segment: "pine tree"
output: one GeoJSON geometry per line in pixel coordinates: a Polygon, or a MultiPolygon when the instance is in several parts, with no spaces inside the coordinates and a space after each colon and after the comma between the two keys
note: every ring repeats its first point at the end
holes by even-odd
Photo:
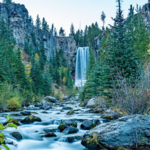
{"type": "Polygon", "coordinates": [[[64,37],[65,35],[65,30],[61,27],[59,31],[59,36],[64,37]]]}
{"type": "Polygon", "coordinates": [[[38,30],[41,29],[41,21],[39,15],[37,15],[36,23],[36,27],[38,30]]]}
{"type": "Polygon", "coordinates": [[[42,23],[42,29],[45,31],[49,32],[49,27],[45,19],[46,18],[43,18],[42,23]]]}
{"type": "Polygon", "coordinates": [[[106,16],[104,12],[102,12],[101,17],[101,19],[103,23],[103,31],[105,28],[104,26],[105,22],[106,16]]]}
{"type": "Polygon", "coordinates": [[[138,63],[137,58],[134,51],[133,52],[132,41],[129,44],[129,40],[133,39],[132,38],[132,36],[129,32],[129,34],[126,34],[127,29],[124,23],[125,21],[123,18],[121,7],[121,2],[122,1],[118,0],[118,10],[116,18],[114,19],[115,23],[114,27],[113,25],[112,41],[110,44],[110,49],[108,53],[108,57],[106,60],[106,65],[107,65],[104,69],[105,74],[104,78],[106,83],[105,84],[103,83],[104,88],[102,89],[107,89],[109,90],[113,88],[113,86],[117,86],[117,80],[120,80],[120,76],[121,77],[128,79],[128,81],[134,82],[138,75],[138,63]],[[118,75],[119,73],[119,77],[118,75]]]}
{"type": "Polygon", "coordinates": [[[74,36],[75,35],[75,31],[74,26],[75,25],[71,24],[70,33],[71,36],[74,36]]]}

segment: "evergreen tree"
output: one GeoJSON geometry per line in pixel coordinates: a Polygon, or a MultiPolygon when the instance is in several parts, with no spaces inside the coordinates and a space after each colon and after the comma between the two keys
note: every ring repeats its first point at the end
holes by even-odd
{"type": "Polygon", "coordinates": [[[49,27],[45,19],[46,18],[43,18],[42,23],[42,28],[43,30],[48,32],[49,31],[49,27]]]}
{"type": "Polygon", "coordinates": [[[103,23],[103,31],[105,28],[104,26],[105,22],[106,16],[104,12],[102,12],[101,17],[101,19],[103,23]]]}
{"type": "Polygon", "coordinates": [[[75,35],[75,31],[74,26],[75,25],[71,24],[70,33],[71,36],[74,36],[75,35]]]}
{"type": "Polygon", "coordinates": [[[38,30],[41,29],[41,21],[39,15],[37,15],[36,24],[36,26],[38,30]]]}
{"type": "Polygon", "coordinates": [[[65,30],[61,27],[59,31],[59,36],[64,37],[65,35],[65,30]]]}
{"type": "Polygon", "coordinates": [[[129,80],[127,81],[134,82],[138,75],[138,63],[137,58],[135,54],[135,51],[133,51],[133,42],[131,41],[132,37],[132,33],[131,35],[130,32],[127,34],[126,35],[127,28],[126,28],[124,23],[125,21],[123,18],[121,7],[121,2],[122,1],[118,0],[118,8],[117,17],[113,20],[115,21],[115,25],[113,27],[113,32],[112,37],[113,41],[110,44],[110,49],[108,54],[108,58],[106,60],[107,69],[105,66],[105,70],[106,76],[104,77],[107,84],[108,85],[104,84],[102,85],[107,89],[112,89],[113,86],[118,86],[116,85],[117,81],[115,80],[120,80],[120,76],[129,80]],[[119,77],[118,75],[119,72],[119,77]]]}

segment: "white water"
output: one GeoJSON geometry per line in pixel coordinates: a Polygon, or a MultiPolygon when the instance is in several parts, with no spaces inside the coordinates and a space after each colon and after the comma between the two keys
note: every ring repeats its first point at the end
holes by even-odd
{"type": "Polygon", "coordinates": [[[89,47],[79,47],[77,51],[76,61],[76,65],[75,78],[75,86],[80,87],[81,87],[85,84],[86,80],[86,72],[88,67],[89,57],[89,47]]]}

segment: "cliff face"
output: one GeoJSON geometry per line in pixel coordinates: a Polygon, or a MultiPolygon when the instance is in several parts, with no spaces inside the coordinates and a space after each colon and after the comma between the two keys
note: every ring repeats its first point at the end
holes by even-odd
{"type": "Polygon", "coordinates": [[[69,37],[54,37],[53,40],[54,49],[58,50],[63,49],[65,58],[67,59],[69,63],[73,74],[75,73],[76,56],[77,51],[76,42],[74,39],[75,38],[69,37]]]}
{"type": "Polygon", "coordinates": [[[44,43],[45,52],[47,56],[48,57],[51,45],[52,43],[52,49],[56,49],[58,50],[63,49],[64,53],[65,56],[71,67],[71,70],[74,71],[75,69],[75,60],[76,48],[76,44],[75,40],[70,37],[53,37],[53,40],[51,40],[51,38],[50,33],[40,30],[40,34],[39,32],[33,24],[28,12],[24,5],[18,4],[13,3],[11,4],[0,3],[0,17],[2,17],[3,15],[4,19],[8,22],[8,24],[13,31],[14,38],[16,39],[16,42],[18,46],[23,48],[26,40],[31,44],[33,44],[32,36],[35,35],[36,44],[37,42],[39,46],[41,41],[45,42],[44,43]],[[53,43],[50,42],[53,41],[53,43]]]}

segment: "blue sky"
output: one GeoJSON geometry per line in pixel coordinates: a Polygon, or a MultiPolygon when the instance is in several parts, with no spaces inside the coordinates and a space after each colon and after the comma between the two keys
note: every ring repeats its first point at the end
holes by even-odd
{"type": "MultiPolygon", "coordinates": [[[[13,0],[13,2],[24,4],[28,10],[30,15],[34,18],[34,22],[38,13],[41,19],[45,17],[50,27],[53,22],[55,24],[54,25],[57,29],[58,32],[61,26],[65,29],[65,30],[67,34],[68,35],[70,31],[70,27],[71,23],[73,23],[75,27],[76,31],[80,26],[80,21],[81,23],[81,29],[85,29],[85,25],[89,25],[97,21],[100,27],[102,26],[102,23],[100,19],[100,14],[101,16],[102,11],[104,11],[106,15],[106,26],[107,24],[111,24],[113,23],[111,19],[111,17],[115,17],[116,11],[116,4],[117,6],[116,0],[13,0]]],[[[126,17],[128,13],[128,9],[132,3],[135,7],[137,3],[138,4],[142,6],[149,0],[124,0],[122,7],[124,11],[124,16],[126,17]]]]}

